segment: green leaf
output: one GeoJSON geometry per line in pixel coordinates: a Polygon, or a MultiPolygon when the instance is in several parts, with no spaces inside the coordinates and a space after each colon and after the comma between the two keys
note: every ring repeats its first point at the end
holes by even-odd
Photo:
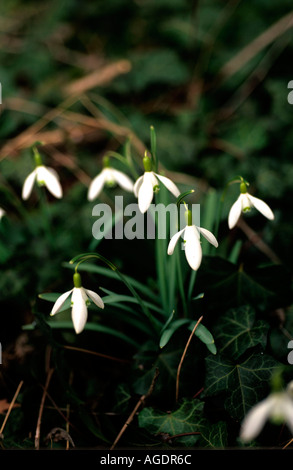
{"type": "Polygon", "coordinates": [[[222,316],[215,329],[215,334],[220,353],[237,359],[248,349],[259,344],[264,348],[267,342],[267,335],[269,326],[265,321],[261,320],[255,321],[255,311],[249,306],[243,306],[238,308],[230,309],[227,313],[222,316]]]}
{"type": "MultiPolygon", "coordinates": [[[[164,329],[161,336],[159,346],[160,344],[160,349],[167,345],[173,335],[178,329],[184,325],[188,325],[187,328],[192,331],[197,321],[192,321],[188,319],[179,319],[170,323],[168,327],[164,329]]],[[[199,323],[196,329],[194,334],[205,344],[211,353],[216,354],[217,349],[216,348],[214,339],[212,335],[208,329],[203,325],[199,323]]]]}
{"type": "Polygon", "coordinates": [[[127,385],[125,384],[118,384],[118,385],[115,391],[115,402],[113,410],[113,412],[118,413],[122,413],[126,412],[129,403],[131,399],[131,395],[127,385]]]}
{"type": "MultiPolygon", "coordinates": [[[[84,328],[84,331],[93,331],[101,333],[110,335],[115,337],[130,344],[136,348],[139,348],[140,345],[135,340],[119,331],[104,325],[96,323],[87,322],[84,328]]],[[[73,326],[72,321],[62,320],[56,320],[54,319],[47,323],[50,328],[60,330],[66,329],[73,330],[73,326]]],[[[35,324],[33,323],[31,324],[25,325],[21,328],[24,330],[35,330],[35,324]]]]}
{"type": "Polygon", "coordinates": [[[279,367],[279,363],[269,355],[256,354],[251,356],[242,363],[234,363],[220,355],[214,356],[208,356],[206,359],[206,374],[204,394],[207,396],[212,396],[224,393],[226,395],[225,406],[226,410],[234,419],[241,420],[251,407],[253,406],[264,397],[264,393],[268,393],[267,384],[270,379],[275,368],[279,367]]]}
{"type": "MultiPolygon", "coordinates": [[[[194,334],[206,345],[208,349],[212,354],[216,354],[217,353],[217,349],[216,347],[214,338],[210,331],[201,323],[200,323],[196,329],[194,334]]],[[[196,322],[193,322],[189,327],[190,330],[192,330],[196,322]]]]}
{"type": "Polygon", "coordinates": [[[264,309],[269,307],[271,309],[286,306],[291,303],[292,296],[291,277],[286,268],[280,265],[269,265],[251,269],[242,265],[238,266],[223,259],[218,257],[204,257],[200,270],[198,270],[196,288],[198,293],[205,291],[205,300],[210,310],[226,310],[233,307],[251,304],[256,308],[264,309]]]}
{"type": "Polygon", "coordinates": [[[228,436],[226,423],[221,421],[215,424],[211,424],[207,423],[207,425],[201,430],[201,434],[199,443],[200,447],[205,447],[224,448],[227,446],[228,436]]]}
{"type": "MultiPolygon", "coordinates": [[[[44,294],[39,294],[38,298],[51,302],[56,302],[59,296],[63,294],[59,293],[42,293],[44,294]]],[[[70,308],[71,306],[71,295],[69,295],[69,296],[65,301],[61,308],[60,308],[58,312],[61,312],[66,310],[70,308]]]]}
{"type": "MultiPolygon", "coordinates": [[[[202,429],[204,420],[203,415],[203,411],[204,403],[199,400],[189,400],[185,399],[174,412],[166,412],[149,407],[145,408],[139,413],[138,418],[139,426],[146,429],[149,433],[154,434],[166,433],[170,436],[175,436],[179,434],[198,432],[202,429]]],[[[186,436],[184,439],[184,443],[188,445],[193,445],[198,440],[199,436],[197,434],[192,436],[186,436]]]]}
{"type": "Polygon", "coordinates": [[[190,322],[190,320],[186,319],[180,319],[172,322],[168,328],[164,329],[164,330],[161,336],[159,346],[160,344],[160,348],[162,348],[167,345],[167,344],[173,335],[177,330],[179,328],[183,325],[190,322]]]}
{"type": "MultiPolygon", "coordinates": [[[[96,273],[109,278],[117,280],[119,283],[122,280],[118,277],[116,272],[111,269],[105,267],[92,264],[86,262],[78,266],[78,271],[85,271],[91,273],[96,273]]],[[[154,301],[158,301],[158,298],[151,289],[147,287],[147,285],[141,283],[135,279],[128,275],[124,275],[124,279],[136,289],[154,301]]],[[[74,269],[73,265],[69,263],[63,263],[62,265],[67,268],[74,269]]]]}
{"type": "MultiPolygon", "coordinates": [[[[152,398],[158,396],[168,390],[168,394],[164,403],[168,400],[174,401],[175,395],[175,391],[177,372],[178,367],[183,351],[184,345],[180,344],[175,350],[169,343],[164,349],[159,350],[157,342],[154,337],[154,340],[150,340],[143,343],[140,349],[135,355],[134,360],[135,380],[134,378],[133,387],[134,391],[139,395],[147,393],[157,371],[160,371],[152,394],[152,398]]],[[[181,385],[186,387],[190,386],[190,374],[188,374],[187,380],[183,372],[181,375],[181,385]]],[[[189,358],[186,358],[185,366],[188,370],[189,358]]]]}
{"type": "Polygon", "coordinates": [[[145,428],[149,433],[157,435],[161,433],[170,435],[170,437],[177,436],[172,445],[177,444],[188,446],[193,446],[196,442],[202,447],[211,447],[218,448],[225,447],[227,443],[227,432],[226,425],[223,421],[212,425],[205,417],[203,411],[204,407],[204,403],[197,399],[190,400],[185,398],[176,409],[171,412],[162,411],[151,407],[145,408],[141,411],[138,417],[139,426],[145,428]],[[189,433],[200,433],[187,436],[181,435],[189,433]]]}
{"type": "MultiPolygon", "coordinates": [[[[108,294],[107,296],[103,298],[104,303],[109,303],[109,304],[113,303],[122,302],[126,302],[139,304],[138,300],[134,297],[128,296],[129,295],[119,294],[115,293],[109,290],[104,288],[100,288],[102,291],[108,294]]],[[[145,302],[145,305],[147,305],[149,309],[157,312],[162,314],[163,312],[161,308],[154,304],[149,302],[145,302]]]]}

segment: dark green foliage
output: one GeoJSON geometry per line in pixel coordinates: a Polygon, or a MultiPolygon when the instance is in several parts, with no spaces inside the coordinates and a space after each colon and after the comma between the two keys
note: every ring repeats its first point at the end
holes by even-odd
{"type": "MultiPolygon", "coordinates": [[[[8,0],[0,5],[0,82],[3,88],[0,109],[0,205],[6,212],[0,223],[0,338],[3,362],[0,366],[0,428],[19,383],[24,382],[7,421],[0,443],[3,448],[35,449],[34,439],[41,411],[40,446],[47,449],[71,447],[110,447],[141,398],[145,397],[117,446],[173,449],[177,445],[190,448],[238,448],[240,424],[248,410],[270,393],[273,373],[281,368],[286,383],[293,379],[292,366],[287,363],[288,343],[293,335],[292,282],[292,213],[293,150],[292,127],[293,106],[288,101],[288,82],[293,79],[291,63],[293,50],[292,29],[284,23],[292,7],[290,0],[274,2],[159,0],[34,1],[8,0]],[[155,127],[159,162],[186,194],[187,202],[201,204],[201,224],[216,235],[220,244],[216,250],[202,239],[204,258],[194,278],[182,253],[176,258],[166,256],[167,241],[156,245],[154,240],[95,240],[92,235],[94,202],[87,202],[88,183],[100,172],[102,158],[109,149],[132,162],[132,176],[142,174],[141,156],[144,148],[151,149],[150,126],[155,127]],[[102,311],[91,304],[85,331],[76,336],[72,327],[69,298],[60,315],[50,318],[52,303],[61,293],[72,289],[72,258],[85,252],[99,252],[124,274],[122,279],[115,270],[93,259],[79,266],[84,286],[102,295],[106,307],[102,311]],[[28,201],[21,201],[21,189],[25,178],[34,168],[31,143],[44,137],[41,151],[45,164],[57,170],[64,190],[64,199],[56,200],[47,191],[42,205],[36,185],[28,201]],[[228,210],[239,195],[238,185],[225,186],[239,174],[250,182],[250,193],[267,201],[276,216],[271,223],[254,209],[243,217],[244,224],[229,231],[227,223],[228,210]],[[73,97],[66,90],[99,70],[98,82],[73,97]],[[49,370],[53,370],[43,410],[41,403],[49,370]],[[63,430],[62,438],[55,443],[50,433],[56,426],[63,430]],[[108,64],[128,64],[111,75],[108,64]],[[202,319],[183,356],[194,325],[202,319]],[[28,140],[16,140],[26,132],[28,140]]],[[[288,436],[279,426],[276,438],[262,433],[255,445],[281,447],[288,436]]],[[[121,188],[105,188],[98,201],[112,205],[121,188]]],[[[157,197],[166,202],[166,193],[161,189],[157,197]]],[[[134,202],[133,196],[125,193],[125,202],[134,202]]],[[[114,165],[125,170],[120,158],[114,165]]]]}

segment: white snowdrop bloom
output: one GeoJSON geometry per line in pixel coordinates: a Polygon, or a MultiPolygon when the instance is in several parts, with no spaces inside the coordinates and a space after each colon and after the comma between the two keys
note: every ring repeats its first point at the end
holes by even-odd
{"type": "Polygon", "coordinates": [[[272,221],[274,219],[274,215],[272,211],[268,205],[262,200],[253,196],[247,192],[246,184],[242,181],[240,188],[241,193],[236,201],[232,206],[229,212],[228,221],[228,225],[231,230],[236,224],[242,212],[248,211],[253,207],[257,209],[260,213],[272,221]]]}
{"type": "Polygon", "coordinates": [[[22,190],[22,198],[27,201],[32,191],[35,181],[40,185],[46,186],[50,193],[57,198],[62,198],[63,193],[61,185],[59,179],[58,175],[55,170],[44,165],[38,165],[27,177],[24,182],[22,190]]]}
{"type": "MultiPolygon", "coordinates": [[[[216,247],[218,247],[218,243],[216,238],[211,232],[206,229],[193,225],[190,223],[181,230],[174,234],[169,243],[167,251],[168,255],[172,255],[174,251],[176,245],[180,237],[184,236],[185,249],[185,253],[187,261],[190,266],[193,270],[197,270],[201,264],[202,258],[202,250],[200,240],[200,234],[202,234],[210,243],[216,247]]],[[[188,215],[189,222],[191,222],[191,211],[187,211],[188,215]]]]}
{"type": "Polygon", "coordinates": [[[88,289],[83,288],[81,284],[81,278],[79,273],[75,273],[73,277],[74,281],[74,288],[70,290],[59,296],[54,305],[50,314],[52,316],[59,312],[67,298],[71,295],[71,302],[72,310],[71,312],[73,324],[76,334],[82,333],[88,317],[88,307],[90,300],[94,302],[99,308],[104,309],[104,303],[100,296],[96,293],[88,289]]]}
{"type": "Polygon", "coordinates": [[[177,198],[180,194],[180,192],[176,185],[168,178],[164,176],[158,174],[151,170],[151,161],[149,157],[144,157],[143,161],[145,169],[144,174],[138,178],[134,185],[134,194],[138,199],[138,205],[141,212],[144,213],[147,211],[152,201],[154,193],[154,188],[158,186],[160,180],[168,190],[177,198]]]}
{"type": "Polygon", "coordinates": [[[0,207],[0,221],[5,214],[6,214],[5,210],[0,207]]]}
{"type": "Polygon", "coordinates": [[[286,423],[292,434],[293,434],[293,381],[291,381],[285,390],[271,393],[268,397],[257,404],[247,414],[242,423],[240,433],[240,439],[244,442],[248,442],[256,438],[263,428],[267,420],[270,420],[278,424],[286,423]]]}
{"type": "Polygon", "coordinates": [[[88,194],[88,200],[91,201],[98,197],[103,188],[105,184],[109,186],[113,186],[113,185],[117,184],[123,189],[132,193],[134,185],[133,181],[124,173],[116,169],[107,166],[94,178],[89,187],[88,194]]]}

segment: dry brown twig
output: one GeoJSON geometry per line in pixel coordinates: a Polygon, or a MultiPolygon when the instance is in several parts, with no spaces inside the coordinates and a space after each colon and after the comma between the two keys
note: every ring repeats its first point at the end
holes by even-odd
{"type": "Polygon", "coordinates": [[[131,70],[131,63],[127,60],[120,60],[114,63],[107,64],[95,71],[71,83],[63,89],[64,95],[77,95],[79,96],[85,92],[94,88],[108,84],[110,82],[119,75],[127,73],[131,70]]]}
{"type": "Polygon", "coordinates": [[[7,412],[5,416],[4,420],[0,429],[0,438],[3,438],[3,432],[9,416],[15,404],[15,402],[20,392],[22,386],[24,382],[22,381],[21,381],[18,386],[13,398],[10,404],[7,412]]]}
{"type": "Polygon", "coordinates": [[[293,27],[293,12],[291,11],[276,22],[252,41],[246,46],[237,54],[223,66],[219,73],[219,77],[225,79],[229,78],[233,75],[239,70],[248,62],[266,47],[286,32],[293,27]]]}
{"type": "Polygon", "coordinates": [[[101,353],[95,351],[89,350],[82,348],[67,345],[63,345],[64,349],[80,352],[88,354],[93,355],[107,359],[112,361],[124,363],[130,363],[131,361],[124,359],[111,356],[101,353]]]}
{"type": "Polygon", "coordinates": [[[35,436],[35,448],[38,450],[40,447],[40,431],[42,418],[47,391],[54,371],[53,367],[52,369],[51,367],[48,371],[45,385],[43,391],[40,407],[39,412],[36,429],[35,436]]]}
{"type": "Polygon", "coordinates": [[[144,403],[146,399],[150,396],[153,391],[156,382],[159,374],[159,370],[157,368],[156,370],[152,382],[147,393],[141,396],[135,406],[133,410],[129,416],[127,420],[118,434],[115,440],[110,449],[110,451],[114,449],[129,425],[133,420],[138,410],[144,403]]]}
{"type": "Polygon", "coordinates": [[[195,332],[203,318],[203,316],[202,315],[196,323],[189,337],[182,355],[177,371],[176,384],[176,401],[178,401],[179,395],[179,379],[183,362],[187,352],[188,347],[195,332]]]}

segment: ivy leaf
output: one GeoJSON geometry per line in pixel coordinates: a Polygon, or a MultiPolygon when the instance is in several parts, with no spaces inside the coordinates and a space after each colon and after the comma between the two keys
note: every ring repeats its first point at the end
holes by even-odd
{"type": "Polygon", "coordinates": [[[249,306],[242,306],[242,307],[231,309],[225,314],[223,316],[216,326],[215,331],[216,338],[220,353],[237,359],[248,349],[259,344],[264,348],[267,341],[267,334],[269,326],[265,321],[261,320],[255,321],[255,311],[249,306]]]}
{"type": "Polygon", "coordinates": [[[147,393],[157,369],[159,372],[159,376],[156,382],[156,385],[152,395],[160,394],[166,387],[170,390],[174,389],[174,395],[175,393],[175,385],[178,365],[183,351],[179,348],[175,350],[166,348],[158,353],[157,343],[152,341],[147,341],[141,348],[134,357],[135,361],[136,377],[133,386],[135,393],[141,395],[147,393]]]}
{"type": "Polygon", "coordinates": [[[268,307],[271,309],[289,305],[292,299],[292,294],[291,277],[286,268],[280,265],[271,265],[259,267],[252,269],[242,265],[238,266],[221,258],[206,256],[203,260],[197,279],[197,286],[198,292],[205,291],[205,296],[202,302],[207,302],[207,305],[210,310],[220,309],[225,311],[230,308],[245,305],[252,304],[257,308],[264,309],[268,307]]]}
{"type": "Polygon", "coordinates": [[[275,359],[268,355],[253,354],[242,363],[233,363],[221,355],[206,357],[206,369],[205,396],[213,396],[222,393],[226,393],[225,407],[228,413],[235,419],[242,420],[249,409],[262,399],[267,391],[267,384],[271,377],[274,369],[280,365],[275,359]]]}
{"type": "Polygon", "coordinates": [[[126,384],[118,384],[118,385],[115,391],[115,404],[113,410],[116,413],[121,413],[126,412],[127,408],[128,405],[131,399],[131,395],[126,384]]]}
{"type": "MultiPolygon", "coordinates": [[[[166,412],[149,407],[143,409],[139,414],[138,418],[139,426],[146,429],[150,434],[158,434],[162,433],[167,434],[171,437],[181,434],[200,432],[205,421],[203,417],[203,411],[204,403],[199,400],[190,400],[184,399],[178,408],[174,411],[170,412],[166,412]]],[[[199,439],[199,435],[184,436],[184,443],[188,445],[192,445],[199,439]]]]}
{"type": "Polygon", "coordinates": [[[222,421],[215,424],[210,424],[204,427],[205,428],[201,431],[201,435],[199,445],[202,447],[206,447],[223,448],[227,446],[228,436],[226,423],[222,421]]]}
{"type": "Polygon", "coordinates": [[[150,434],[168,434],[171,438],[176,436],[176,443],[180,443],[187,446],[191,446],[198,442],[201,447],[211,447],[218,448],[225,447],[227,443],[227,433],[226,424],[223,422],[212,424],[206,419],[203,413],[204,403],[197,399],[191,400],[185,398],[180,404],[177,409],[171,412],[167,412],[155,409],[151,407],[145,408],[141,411],[138,417],[139,426],[145,428],[150,434]],[[190,433],[199,433],[192,435],[181,436],[181,435],[190,433]]]}

